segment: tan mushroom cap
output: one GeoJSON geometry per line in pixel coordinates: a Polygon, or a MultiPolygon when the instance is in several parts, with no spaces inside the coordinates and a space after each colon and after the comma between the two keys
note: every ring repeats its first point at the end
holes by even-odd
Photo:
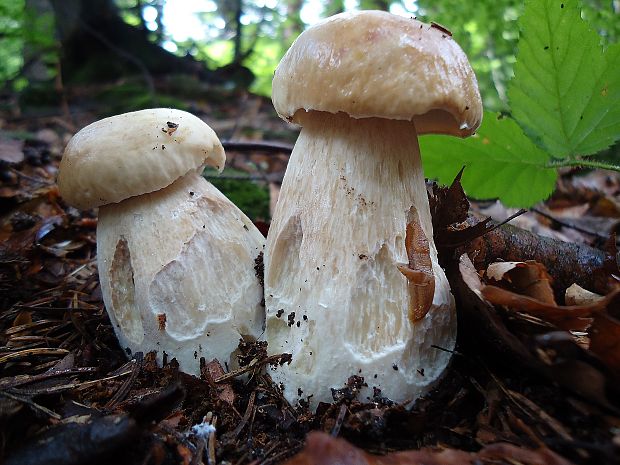
{"type": "Polygon", "coordinates": [[[355,118],[375,117],[414,121],[418,134],[437,133],[467,137],[476,130],[482,120],[482,106],[476,78],[466,56],[448,31],[436,25],[428,25],[411,18],[406,18],[379,11],[361,11],[335,15],[304,31],[289,49],[276,70],[273,81],[272,99],[279,116],[299,123],[303,111],[344,112],[355,118]]]}
{"type": "Polygon", "coordinates": [[[205,164],[213,166],[220,170],[224,168],[225,158],[224,150],[215,132],[204,121],[189,113],[177,109],[159,108],[127,113],[103,119],[87,126],[74,135],[66,147],[59,169],[58,184],[61,196],[69,203],[79,208],[86,209],[121,201],[134,196],[156,191],[169,185],[192,170],[200,170],[205,164]]]}

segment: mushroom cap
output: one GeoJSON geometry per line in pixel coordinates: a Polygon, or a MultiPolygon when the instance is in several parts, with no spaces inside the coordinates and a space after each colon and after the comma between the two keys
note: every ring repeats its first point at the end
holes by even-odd
{"type": "Polygon", "coordinates": [[[464,52],[452,38],[450,32],[435,24],[428,25],[411,18],[406,18],[380,11],[358,11],[335,15],[304,31],[286,53],[275,72],[272,91],[272,100],[277,112],[283,118],[300,124],[304,111],[344,112],[354,118],[378,117],[382,118],[413,121],[419,134],[436,133],[467,137],[476,130],[482,120],[482,105],[475,75],[464,52]]]}
{"type": "Polygon", "coordinates": [[[156,191],[169,185],[192,170],[201,170],[207,164],[223,170],[225,161],[224,150],[215,132],[204,122],[196,116],[180,110],[165,108],[158,108],[131,112],[99,120],[87,126],[74,135],[67,145],[59,168],[58,183],[60,193],[67,202],[79,208],[86,209],[121,201],[134,196],[156,191]]]}

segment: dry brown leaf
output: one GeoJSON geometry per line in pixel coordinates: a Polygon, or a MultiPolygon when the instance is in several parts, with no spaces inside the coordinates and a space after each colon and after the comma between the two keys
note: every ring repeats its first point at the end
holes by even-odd
{"type": "Polygon", "coordinates": [[[619,289],[608,295],[603,299],[588,305],[562,306],[541,302],[533,298],[515,293],[495,286],[483,285],[481,292],[485,299],[496,305],[501,305],[515,311],[527,312],[557,326],[558,328],[566,330],[583,331],[587,329],[592,321],[592,316],[597,313],[604,311],[613,298],[620,293],[619,289]]]}
{"type": "Polygon", "coordinates": [[[302,451],[284,464],[287,465],[416,465],[420,464],[429,465],[463,465],[473,463],[474,457],[469,453],[457,450],[432,451],[426,450],[393,453],[383,456],[377,456],[369,454],[340,438],[334,438],[322,432],[313,432],[307,435],[306,445],[302,451]]]}
{"type": "Polygon", "coordinates": [[[615,374],[618,379],[620,379],[620,320],[613,317],[607,314],[604,313],[595,315],[594,321],[589,331],[590,339],[590,350],[598,356],[615,374]]]}
{"type": "Polygon", "coordinates": [[[22,311],[18,313],[13,322],[12,327],[27,325],[33,324],[32,323],[32,312],[26,311],[22,311]]]}
{"type": "Polygon", "coordinates": [[[604,298],[602,296],[592,292],[585,289],[575,283],[566,289],[565,296],[565,301],[566,305],[587,305],[598,301],[604,298]]]}
{"type": "Polygon", "coordinates": [[[570,462],[548,449],[543,447],[537,450],[530,450],[507,443],[499,443],[486,446],[477,453],[471,453],[453,449],[436,450],[426,449],[389,453],[383,456],[378,456],[369,454],[341,439],[332,437],[322,432],[313,432],[307,435],[307,441],[303,450],[284,464],[287,465],[462,465],[485,464],[505,464],[538,465],[543,463],[549,465],[570,465],[570,462]]]}
{"type": "Polygon", "coordinates": [[[24,143],[20,140],[9,139],[4,137],[0,137],[0,160],[10,164],[16,164],[21,163],[24,159],[23,147],[24,143]]]}
{"type": "Polygon", "coordinates": [[[481,463],[497,463],[501,460],[511,464],[519,463],[525,465],[536,465],[540,464],[553,465],[569,465],[572,463],[547,448],[540,448],[536,450],[531,450],[506,443],[496,443],[485,447],[477,454],[481,463]]]}
{"type": "Polygon", "coordinates": [[[201,373],[208,382],[217,390],[219,399],[231,405],[234,405],[235,398],[235,394],[231,384],[229,383],[223,383],[217,384],[213,381],[225,375],[226,373],[220,363],[217,359],[213,359],[203,367],[201,365],[201,373]]]}
{"type": "Polygon", "coordinates": [[[541,302],[555,305],[556,304],[551,285],[551,278],[543,264],[531,260],[523,262],[497,262],[489,265],[486,272],[487,277],[501,283],[506,285],[509,289],[517,293],[531,297],[541,302]]]}
{"type": "Polygon", "coordinates": [[[493,345],[493,350],[505,357],[517,359],[525,366],[538,366],[538,361],[518,337],[507,329],[502,320],[491,303],[484,299],[482,292],[483,283],[471,260],[467,254],[462,254],[459,260],[459,270],[461,280],[457,280],[457,285],[453,290],[461,301],[460,316],[464,320],[468,320],[466,327],[472,328],[475,334],[483,335],[493,345]]]}

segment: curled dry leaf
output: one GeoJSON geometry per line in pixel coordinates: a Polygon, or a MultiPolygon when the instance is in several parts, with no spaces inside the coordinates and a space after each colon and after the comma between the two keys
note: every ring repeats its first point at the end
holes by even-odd
{"type": "Polygon", "coordinates": [[[435,282],[430,253],[429,242],[422,229],[417,211],[413,205],[408,212],[405,245],[409,263],[406,265],[398,265],[398,269],[407,278],[410,298],[409,303],[409,319],[413,323],[422,319],[428,312],[432,304],[435,288],[435,282]]]}
{"type": "Polygon", "coordinates": [[[508,289],[535,299],[541,302],[554,305],[556,304],[551,285],[552,280],[544,265],[532,260],[521,262],[496,262],[489,265],[486,272],[486,276],[490,279],[506,285],[508,289]]]}
{"type": "Polygon", "coordinates": [[[485,447],[475,454],[458,450],[433,450],[427,449],[390,453],[383,456],[377,456],[369,454],[341,439],[332,437],[324,433],[314,432],[308,435],[306,445],[302,451],[284,464],[287,465],[460,465],[518,463],[524,465],[532,465],[544,463],[550,465],[570,465],[570,462],[546,448],[542,447],[537,450],[528,450],[511,444],[503,443],[493,444],[485,447]]]}
{"type": "MultiPolygon", "coordinates": [[[[468,300],[466,306],[475,305],[478,321],[486,322],[482,331],[491,333],[486,335],[487,340],[503,353],[514,356],[526,366],[545,375],[569,389],[610,409],[616,409],[607,392],[614,389],[613,378],[620,380],[620,316],[620,291],[616,290],[608,295],[588,304],[564,306],[549,304],[498,287],[484,284],[469,257],[464,253],[460,258],[459,269],[461,278],[469,290],[481,300],[476,304],[468,300]],[[588,329],[589,345],[579,346],[574,334],[564,331],[552,331],[541,334],[532,339],[530,334],[520,334],[507,329],[490,304],[501,305],[513,311],[520,312],[520,319],[527,313],[552,323],[561,329],[570,330],[588,329]],[[525,346],[524,341],[530,341],[534,346],[525,346]],[[603,364],[610,370],[605,371],[603,364]]],[[[464,302],[466,297],[461,288],[456,287],[457,296],[464,302]]],[[[471,317],[465,307],[463,316],[471,317]]]]}
{"type": "Polygon", "coordinates": [[[483,285],[481,291],[482,294],[486,300],[496,305],[501,305],[511,310],[525,312],[529,313],[555,325],[560,329],[582,331],[586,330],[592,322],[592,317],[597,313],[604,311],[609,303],[620,293],[620,290],[615,291],[598,301],[590,304],[585,305],[563,306],[541,302],[533,298],[503,289],[496,286],[487,285],[483,285]]]}
{"type": "Polygon", "coordinates": [[[560,329],[578,331],[585,331],[590,325],[595,314],[602,312],[615,297],[619,291],[615,291],[598,299],[581,300],[579,304],[562,306],[556,304],[551,283],[551,278],[543,264],[531,260],[524,262],[498,262],[490,264],[486,271],[486,277],[490,280],[498,282],[499,286],[480,284],[480,293],[487,301],[495,305],[501,305],[515,311],[526,312],[555,325],[560,329]]]}
{"type": "Polygon", "coordinates": [[[603,299],[603,296],[589,291],[574,283],[570,287],[566,289],[565,296],[565,301],[566,305],[585,305],[590,304],[603,299]]]}

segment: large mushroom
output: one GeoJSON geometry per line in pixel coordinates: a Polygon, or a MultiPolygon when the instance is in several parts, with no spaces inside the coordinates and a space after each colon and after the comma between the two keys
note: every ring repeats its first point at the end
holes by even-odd
{"type": "Polygon", "coordinates": [[[274,75],[272,99],[279,116],[303,126],[291,156],[269,232],[265,252],[266,335],[271,353],[292,352],[292,362],[272,372],[289,402],[307,398],[312,406],[332,399],[332,389],[341,388],[352,374],[365,378],[362,400],[373,395],[373,387],[396,402],[412,399],[426,392],[446,369],[457,336],[454,303],[445,274],[438,262],[417,138],[419,134],[438,133],[464,137],[472,134],[481,122],[482,107],[476,79],[466,57],[446,29],[376,10],[335,15],[303,32],[284,56],[274,75]]]}
{"type": "Polygon", "coordinates": [[[222,145],[210,127],[198,118],[186,112],[170,109],[150,109],[115,116],[98,121],[79,131],[69,142],[61,162],[58,183],[61,195],[69,203],[84,209],[100,206],[97,233],[98,266],[104,302],[122,348],[129,352],[157,350],[158,361],[166,354],[177,359],[183,372],[199,374],[199,357],[217,358],[223,363],[231,363],[240,338],[256,338],[263,332],[264,322],[263,291],[255,272],[255,260],[263,250],[264,238],[249,219],[219,191],[200,175],[206,164],[222,169],[226,160],[222,145]]]}

